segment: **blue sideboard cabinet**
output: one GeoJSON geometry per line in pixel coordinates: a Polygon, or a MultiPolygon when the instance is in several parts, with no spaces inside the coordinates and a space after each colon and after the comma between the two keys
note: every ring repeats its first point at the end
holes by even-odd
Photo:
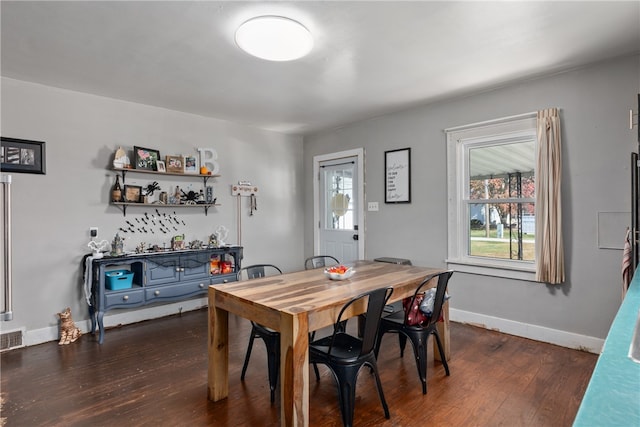
{"type": "Polygon", "coordinates": [[[91,322],[91,334],[95,333],[96,327],[99,331],[99,344],[104,342],[104,330],[103,317],[108,310],[138,307],[155,303],[168,303],[205,295],[209,285],[234,281],[240,268],[243,255],[243,248],[239,246],[155,253],[139,254],[116,257],[106,257],[92,261],[92,281],[89,311],[91,322]],[[131,285],[109,287],[113,272],[124,272],[118,279],[127,279],[131,281],[131,285]]]}

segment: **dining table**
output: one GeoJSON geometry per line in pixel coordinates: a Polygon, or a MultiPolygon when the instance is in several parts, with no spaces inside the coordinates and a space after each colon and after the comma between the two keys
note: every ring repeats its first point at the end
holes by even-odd
{"type": "MultiPolygon", "coordinates": [[[[217,401],[227,398],[229,390],[228,370],[229,364],[229,313],[251,320],[279,332],[281,349],[280,372],[281,401],[280,416],[282,426],[309,426],[309,333],[334,324],[338,314],[344,305],[355,296],[384,287],[393,287],[393,292],[388,303],[399,301],[412,295],[426,276],[444,271],[443,269],[361,260],[346,265],[355,271],[347,280],[331,280],[324,273],[323,268],[305,270],[245,281],[211,285],[208,292],[208,400],[217,401]]],[[[444,303],[442,321],[438,325],[446,359],[450,358],[449,319],[448,303],[444,303]]],[[[367,311],[364,304],[354,305],[349,315],[356,316],[367,311]]],[[[432,287],[436,286],[438,280],[432,280],[432,287]]]]}

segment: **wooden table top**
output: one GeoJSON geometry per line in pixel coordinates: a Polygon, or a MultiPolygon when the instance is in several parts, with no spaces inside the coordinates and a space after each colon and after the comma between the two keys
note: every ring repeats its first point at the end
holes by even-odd
{"type": "Polygon", "coordinates": [[[331,324],[334,312],[338,310],[348,301],[356,295],[390,285],[395,289],[389,302],[397,301],[412,294],[419,283],[428,275],[442,271],[441,269],[402,265],[369,261],[357,261],[349,265],[353,266],[355,273],[348,279],[340,281],[327,279],[322,268],[301,271],[240,282],[211,285],[215,292],[215,306],[278,330],[280,322],[280,315],[284,313],[293,316],[304,313],[309,316],[309,325],[311,330],[331,324]]]}

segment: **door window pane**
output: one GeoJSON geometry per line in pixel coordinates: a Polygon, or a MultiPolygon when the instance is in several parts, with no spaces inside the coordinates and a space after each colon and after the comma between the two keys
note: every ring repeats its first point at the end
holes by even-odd
{"type": "Polygon", "coordinates": [[[352,176],[353,170],[351,164],[349,168],[343,168],[339,166],[327,167],[324,170],[325,188],[326,189],[325,196],[325,228],[335,230],[353,230],[354,224],[353,189],[353,181],[352,176]]]}

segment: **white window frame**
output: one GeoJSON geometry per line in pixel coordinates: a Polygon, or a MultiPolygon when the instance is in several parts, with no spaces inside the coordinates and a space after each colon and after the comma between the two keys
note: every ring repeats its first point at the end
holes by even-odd
{"type": "MultiPolygon", "coordinates": [[[[472,256],[468,255],[469,234],[468,213],[468,164],[469,148],[518,141],[536,141],[536,151],[537,153],[536,112],[479,123],[445,129],[447,146],[448,228],[448,257],[446,261],[452,269],[462,272],[531,281],[535,280],[535,262],[472,256]]],[[[500,199],[502,203],[511,201],[518,202],[536,202],[530,199],[500,199]]]]}

